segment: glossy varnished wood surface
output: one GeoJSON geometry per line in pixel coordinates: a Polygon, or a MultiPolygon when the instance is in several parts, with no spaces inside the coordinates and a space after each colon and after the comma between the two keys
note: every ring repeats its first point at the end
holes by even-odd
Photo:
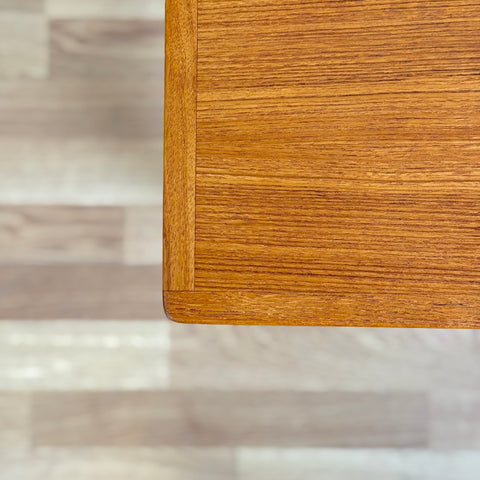
{"type": "MultiPolygon", "coordinates": [[[[165,302],[168,313],[176,320],[194,322],[402,326],[477,327],[480,321],[480,108],[479,53],[480,6],[472,1],[402,2],[371,0],[366,2],[278,0],[201,0],[184,15],[197,15],[196,122],[194,267],[192,288],[166,288],[165,302]]],[[[182,268],[183,257],[166,258],[166,272],[182,268]]],[[[178,15],[178,9],[171,4],[166,15],[178,15]]],[[[185,199],[185,184],[174,192],[185,199]]],[[[190,166],[191,157],[175,157],[190,166]]],[[[166,231],[167,242],[174,237],[166,231]]]]}

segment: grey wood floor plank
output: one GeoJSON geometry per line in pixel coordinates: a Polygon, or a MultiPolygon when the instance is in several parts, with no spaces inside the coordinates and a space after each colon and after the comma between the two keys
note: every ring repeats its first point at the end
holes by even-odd
{"type": "Polygon", "coordinates": [[[167,392],[33,393],[32,427],[33,441],[36,446],[162,446],[301,446],[360,447],[426,447],[428,440],[428,407],[425,397],[419,394],[408,394],[277,392],[227,392],[195,391],[187,392],[165,391],[167,392]]]}

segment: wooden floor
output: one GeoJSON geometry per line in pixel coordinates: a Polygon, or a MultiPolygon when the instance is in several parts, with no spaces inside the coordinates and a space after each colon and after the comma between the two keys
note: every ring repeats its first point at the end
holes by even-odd
{"type": "Polygon", "coordinates": [[[478,480],[480,465],[480,332],[470,331],[188,326],[169,323],[162,314],[161,271],[163,72],[163,3],[153,0],[0,0],[0,357],[0,480],[181,480],[319,480],[478,480]]]}

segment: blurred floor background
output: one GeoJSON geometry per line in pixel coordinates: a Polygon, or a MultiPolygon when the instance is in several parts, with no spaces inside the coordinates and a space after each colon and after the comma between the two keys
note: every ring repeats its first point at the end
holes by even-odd
{"type": "Polygon", "coordinates": [[[474,331],[185,326],[169,323],[162,314],[161,266],[164,4],[158,0],[0,0],[0,480],[196,480],[245,479],[362,480],[467,480],[480,478],[480,335],[474,331]]]}

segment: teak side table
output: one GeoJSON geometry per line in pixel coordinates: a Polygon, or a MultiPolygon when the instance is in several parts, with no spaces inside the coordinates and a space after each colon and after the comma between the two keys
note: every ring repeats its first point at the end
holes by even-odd
{"type": "Polygon", "coordinates": [[[164,231],[164,297],[167,314],[176,321],[207,323],[433,327],[480,327],[480,2],[469,0],[406,1],[394,0],[167,0],[166,26],[165,208],[164,231]]]}

